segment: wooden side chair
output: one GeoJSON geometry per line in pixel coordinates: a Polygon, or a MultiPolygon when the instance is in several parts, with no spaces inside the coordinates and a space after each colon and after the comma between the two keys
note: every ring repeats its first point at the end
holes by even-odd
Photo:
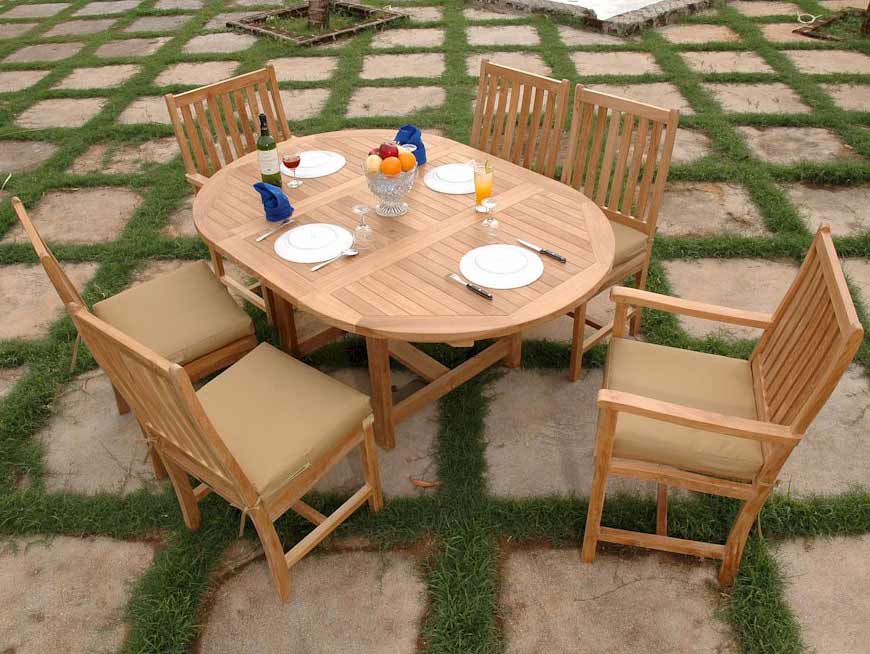
{"type": "Polygon", "coordinates": [[[262,344],[196,392],[185,369],[154,352],[76,304],[67,307],[89,348],[121,392],[128,397],[150,444],[165,464],[188,529],[197,530],[200,524],[199,500],[213,491],[242,511],[242,527],[247,516],[251,518],[261,541],[280,598],[286,602],[290,596],[289,570],[366,501],[373,512],[381,509],[383,500],[372,429],[373,419],[368,397],[266,344],[262,344]],[[333,467],[359,445],[366,482],[330,516],[324,515],[300,499],[333,467]],[[317,526],[285,554],[273,523],[291,509],[317,526]],[[201,482],[194,489],[188,474],[201,482]]]}
{"type": "MultiPolygon", "coordinates": [[[[121,292],[94,305],[93,310],[96,315],[170,360],[183,366],[188,375],[195,381],[228,366],[256,347],[257,343],[251,319],[236,303],[215,277],[205,261],[197,261],[121,292]]],[[[44,241],[18,198],[12,198],[13,208],[56,291],[65,305],[73,303],[86,306],[80,294],[44,241]]],[[[123,414],[130,411],[126,399],[115,386],[115,396],[119,412],[123,414]]],[[[77,350],[80,334],[75,341],[77,350]]]]}
{"type": "Polygon", "coordinates": [[[617,308],[603,386],[598,398],[600,411],[594,459],[594,475],[582,551],[583,561],[593,562],[598,540],[723,560],[718,577],[724,587],[733,583],[751,526],[775,485],[780,470],[832,392],[863,341],[863,332],[836,255],[828,226],[821,227],[793,283],[773,315],[725,308],[618,286],[610,292],[617,308]],[[764,329],[748,361],[625,339],[628,307],[642,307],[764,329]],[[669,485],[744,501],[724,546],[676,538],[667,536],[667,493],[669,485]],[[607,480],[610,474],[658,482],[656,535],[600,526],[607,480]]]}
{"type": "Polygon", "coordinates": [[[499,65],[484,59],[481,63],[477,100],[470,141],[471,146],[550,177],[554,175],[568,108],[570,85],[567,80],[558,80],[499,65]]]}
{"type": "MultiPolygon", "coordinates": [[[[604,290],[634,275],[637,289],[645,288],[658,215],[662,202],[679,120],[678,112],[587,89],[578,84],[575,94],[567,157],[562,170],[561,181],[581,191],[597,203],[610,220],[617,241],[613,269],[599,287],[604,290]]],[[[583,353],[607,337],[614,323],[600,324],[588,318],[585,304],[571,312],[574,323],[569,377],[575,382],[581,374],[583,353]],[[597,331],[585,339],[586,323],[597,331]]],[[[636,335],[640,329],[640,310],[631,314],[631,334],[636,335]]]]}

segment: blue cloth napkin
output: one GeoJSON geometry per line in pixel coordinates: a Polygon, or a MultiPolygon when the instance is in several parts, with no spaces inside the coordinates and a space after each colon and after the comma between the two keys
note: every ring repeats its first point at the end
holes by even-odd
{"type": "Polygon", "coordinates": [[[253,185],[254,189],[260,193],[264,208],[266,219],[273,222],[281,221],[292,216],[294,209],[291,205],[287,196],[279,187],[263,182],[259,182],[253,185]]]}
{"type": "Polygon", "coordinates": [[[416,146],[414,153],[418,165],[425,164],[427,160],[425,147],[422,141],[422,134],[420,129],[416,126],[412,124],[406,124],[399,129],[394,139],[398,144],[403,145],[410,144],[416,146]]]}

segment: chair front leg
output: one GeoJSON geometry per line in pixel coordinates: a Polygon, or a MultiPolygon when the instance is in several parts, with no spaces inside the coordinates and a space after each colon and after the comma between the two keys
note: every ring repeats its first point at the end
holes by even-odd
{"type": "MultiPolygon", "coordinates": [[[[641,325],[642,307],[636,307],[630,320],[629,332],[631,336],[635,337],[639,335],[641,330],[641,325]]],[[[637,289],[645,290],[648,276],[649,257],[647,260],[642,269],[635,276],[635,285],[637,289]]]]}
{"type": "Polygon", "coordinates": [[[719,571],[719,582],[724,587],[729,587],[733,585],[749,533],[759,513],[773,489],[773,484],[761,486],[757,494],[745,502],[738,513],[725,545],[725,555],[719,571]]]}
{"type": "Polygon", "coordinates": [[[372,493],[368,501],[369,507],[372,512],[376,512],[380,511],[384,504],[378,459],[375,447],[373,421],[370,417],[363,422],[364,439],[360,445],[360,450],[366,483],[371,487],[372,493]]]}
{"type": "Polygon", "coordinates": [[[130,412],[130,407],[129,405],[114,385],[112,385],[112,389],[114,394],[115,401],[119,415],[124,415],[130,412]]]}
{"type": "Polygon", "coordinates": [[[248,511],[257,532],[264,550],[269,568],[279,596],[282,602],[288,602],[290,598],[290,575],[284,551],[273,522],[263,506],[258,506],[248,511]]]}
{"type": "Polygon", "coordinates": [[[589,500],[581,557],[584,562],[591,563],[595,557],[605,497],[607,481],[617,418],[617,412],[611,409],[602,409],[600,413],[594,460],[594,472],[592,488],[589,500]]]}
{"type": "Polygon", "coordinates": [[[163,459],[165,467],[177,496],[185,525],[192,531],[198,530],[201,523],[201,517],[197,500],[186,472],[178,466],[169,458],[163,459]]]}
{"type": "Polygon", "coordinates": [[[574,309],[573,323],[572,344],[571,349],[569,371],[569,379],[573,382],[578,380],[582,373],[582,368],[583,348],[585,336],[586,312],[587,307],[585,303],[574,309]]]}

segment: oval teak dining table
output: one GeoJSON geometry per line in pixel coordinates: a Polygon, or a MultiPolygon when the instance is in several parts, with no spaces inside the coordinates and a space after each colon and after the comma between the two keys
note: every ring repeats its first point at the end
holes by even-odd
{"type": "MultiPolygon", "coordinates": [[[[429,162],[420,168],[415,186],[406,198],[411,210],[399,218],[382,218],[370,211],[368,220],[376,236],[375,247],[312,273],[311,265],[287,262],[276,255],[273,244],[283,231],[257,243],[256,237],[268,228],[259,194],[251,186],[260,179],[256,153],[247,154],[217,171],[198,192],[193,205],[194,224],[212,251],[233,261],[261,280],[273,319],[286,350],[299,354],[291,317],[294,305],[335,328],[366,337],[376,435],[380,445],[393,448],[397,423],[500,360],[512,368],[519,365],[523,331],[574,309],[591,298],[612,266],[615,249],[614,234],[604,213],[592,200],[571,187],[449,139],[423,133],[429,162]],[[493,291],[493,300],[484,299],[445,277],[459,270],[460,257],[473,248],[495,242],[516,243],[518,237],[563,254],[567,264],[543,256],[544,273],[536,282],[522,288],[493,291]],[[427,170],[441,164],[491,159],[495,169],[494,193],[500,225],[495,237],[485,234],[472,195],[447,195],[430,190],[421,179],[427,170]],[[495,343],[454,369],[449,369],[411,344],[431,342],[460,343],[495,338],[495,343]],[[391,390],[390,355],[430,383],[394,406],[391,390]]],[[[301,188],[285,190],[293,205],[295,225],[326,221],[353,230],[357,222],[351,206],[360,203],[375,204],[362,171],[367,152],[395,134],[386,130],[349,130],[291,138],[277,146],[280,151],[326,150],[342,153],[348,165],[330,176],[305,180],[301,188]]]]}

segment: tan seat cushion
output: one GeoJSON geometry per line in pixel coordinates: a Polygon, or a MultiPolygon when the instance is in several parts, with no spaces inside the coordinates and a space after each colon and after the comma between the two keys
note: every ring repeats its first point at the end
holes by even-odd
{"type": "Polygon", "coordinates": [[[216,429],[256,489],[263,495],[269,495],[316,461],[342,437],[361,426],[363,419],[371,413],[370,398],[267,344],[263,343],[199,390],[197,394],[216,429]]]}
{"type": "Polygon", "coordinates": [[[615,267],[627,261],[644,250],[647,242],[647,235],[637,230],[614,221],[609,221],[613,230],[615,239],[615,248],[614,267],[615,267]]]}
{"type": "MultiPolygon", "coordinates": [[[[607,387],[613,389],[686,406],[744,418],[757,419],[750,367],[747,361],[668,347],[616,337],[609,353],[607,387]]],[[[749,480],[757,473],[763,462],[761,444],[757,441],[703,431],[622,413],[618,415],[613,452],[614,456],[674,466],[684,470],[726,478],[749,480]]]]}
{"type": "Polygon", "coordinates": [[[204,261],[197,261],[133,287],[94,305],[93,310],[97,316],[172,362],[183,365],[255,332],[251,319],[235,302],[204,261]]]}

